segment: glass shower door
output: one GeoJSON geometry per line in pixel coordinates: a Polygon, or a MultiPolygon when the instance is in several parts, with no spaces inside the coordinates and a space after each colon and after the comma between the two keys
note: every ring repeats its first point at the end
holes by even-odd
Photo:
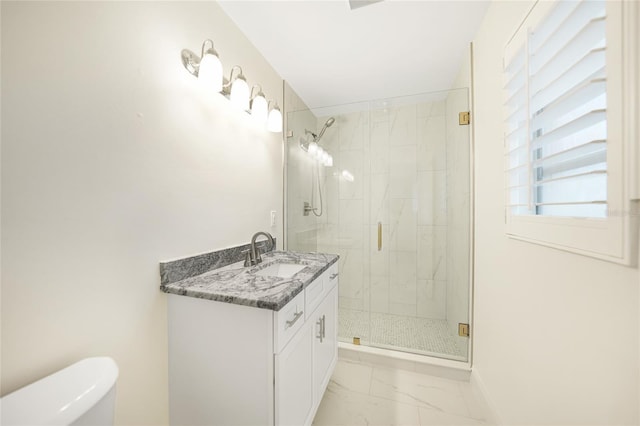
{"type": "Polygon", "coordinates": [[[458,112],[468,111],[468,93],[467,88],[418,96],[385,100],[372,104],[370,134],[370,196],[369,211],[370,301],[371,345],[386,348],[460,360],[467,360],[468,338],[457,335],[459,324],[468,324],[469,277],[470,159],[469,126],[459,126],[458,112]]]}

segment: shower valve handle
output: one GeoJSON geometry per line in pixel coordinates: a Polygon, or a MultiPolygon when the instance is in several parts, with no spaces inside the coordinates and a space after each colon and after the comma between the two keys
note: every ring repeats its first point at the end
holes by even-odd
{"type": "Polygon", "coordinates": [[[304,216],[308,216],[309,214],[309,212],[314,212],[318,210],[309,204],[311,203],[305,202],[304,201],[303,208],[303,214],[304,216]]]}

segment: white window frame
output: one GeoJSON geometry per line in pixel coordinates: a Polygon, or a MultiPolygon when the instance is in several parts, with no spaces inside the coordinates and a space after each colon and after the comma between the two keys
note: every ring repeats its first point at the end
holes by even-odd
{"type": "MultiPolygon", "coordinates": [[[[640,5],[635,1],[606,1],[607,22],[606,26],[607,48],[607,126],[608,133],[607,156],[607,201],[609,214],[607,218],[575,218],[534,215],[511,215],[509,191],[505,190],[505,212],[506,234],[511,238],[538,244],[626,265],[633,265],[637,262],[638,230],[637,202],[631,201],[640,197],[640,185],[638,169],[640,155],[638,145],[639,99],[638,77],[640,70],[638,55],[640,32],[640,5]]],[[[556,4],[557,0],[536,2],[505,47],[505,58],[521,45],[528,32],[540,22],[556,4]]],[[[508,155],[505,155],[505,188],[509,188],[508,175],[508,155]]],[[[510,149],[505,145],[505,153],[510,149]]]]}

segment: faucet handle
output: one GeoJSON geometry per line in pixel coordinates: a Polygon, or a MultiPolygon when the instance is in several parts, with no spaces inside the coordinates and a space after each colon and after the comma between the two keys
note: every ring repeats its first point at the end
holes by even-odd
{"type": "Polygon", "coordinates": [[[245,267],[252,266],[251,257],[251,251],[248,249],[241,252],[246,254],[245,257],[244,265],[245,267]]]}
{"type": "Polygon", "coordinates": [[[262,262],[261,253],[259,247],[256,247],[255,250],[255,258],[254,260],[255,264],[258,264],[262,262]]]}

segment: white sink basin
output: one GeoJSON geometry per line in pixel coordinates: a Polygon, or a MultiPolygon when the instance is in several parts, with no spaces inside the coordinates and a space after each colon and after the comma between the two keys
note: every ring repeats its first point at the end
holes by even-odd
{"type": "Polygon", "coordinates": [[[274,263],[274,264],[253,273],[255,275],[276,277],[285,278],[289,278],[291,277],[306,267],[306,265],[294,264],[278,263],[274,263]]]}

